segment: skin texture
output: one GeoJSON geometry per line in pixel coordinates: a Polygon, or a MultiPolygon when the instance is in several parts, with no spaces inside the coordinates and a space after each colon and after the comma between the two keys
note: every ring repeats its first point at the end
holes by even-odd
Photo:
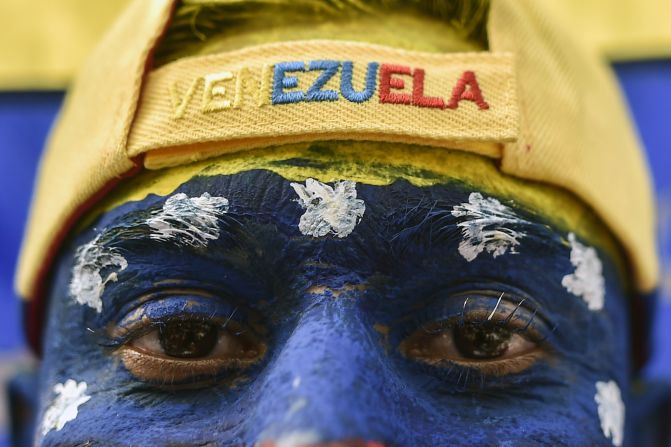
{"type": "MultiPolygon", "coordinates": [[[[87,384],[89,399],[78,407],[77,417],[41,438],[42,445],[270,446],[337,445],[433,446],[523,446],[527,445],[608,446],[613,443],[603,435],[594,396],[596,382],[616,381],[627,401],[629,360],[627,298],[617,254],[608,244],[596,244],[598,231],[588,232],[564,224],[571,207],[546,213],[491,190],[518,191],[514,197],[531,197],[524,188],[539,188],[493,176],[479,183],[466,180],[467,169],[456,175],[398,167],[376,172],[373,165],[331,154],[320,160],[323,147],[306,148],[303,156],[261,161],[236,172],[218,173],[227,164],[216,160],[188,174],[176,171],[168,188],[160,176],[140,179],[102,205],[63,249],[53,273],[40,386],[41,417],[54,399],[53,387],[70,379],[87,384]],[[163,322],[174,321],[214,321],[228,326],[244,346],[236,351],[236,361],[176,369],[172,363],[137,354],[133,344],[163,322]],[[321,181],[356,180],[357,198],[365,202],[365,213],[348,237],[304,235],[298,229],[303,210],[291,181],[303,184],[310,177],[321,181]],[[511,225],[526,234],[517,248],[496,257],[484,251],[469,263],[457,248],[464,237],[451,210],[468,200],[473,191],[498,200],[525,222],[511,225]],[[182,192],[188,197],[226,197],[230,207],[217,218],[218,237],[202,247],[152,239],[147,218],[162,209],[168,197],[182,192]],[[470,322],[482,324],[489,317],[535,346],[523,355],[476,364],[471,360],[441,360],[420,351],[435,342],[434,333],[447,333],[470,322]],[[123,256],[129,265],[103,288],[101,313],[71,297],[70,286],[78,249],[100,235],[100,242],[123,256]],[[563,288],[562,277],[574,273],[568,234],[572,230],[584,245],[594,246],[603,265],[605,300],[601,310],[590,310],[585,301],[563,288]],[[164,194],[135,194],[149,187],[164,194]]],[[[479,160],[471,163],[484,173],[479,160]]]]}

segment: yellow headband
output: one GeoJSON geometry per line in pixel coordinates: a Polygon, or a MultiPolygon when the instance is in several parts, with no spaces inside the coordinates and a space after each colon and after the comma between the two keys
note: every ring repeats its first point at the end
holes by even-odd
{"type": "Polygon", "coordinates": [[[550,21],[537,0],[492,0],[487,31],[490,51],[455,54],[430,54],[367,44],[330,41],[291,42],[263,45],[227,53],[181,59],[148,73],[152,53],[171,16],[174,0],[136,0],[96,51],[72,90],[41,166],[34,204],[16,278],[19,294],[30,299],[39,294],[40,283],[65,233],[86,209],[125,176],[140,170],[174,166],[235,151],[250,150],[278,143],[341,139],[368,140],[420,144],[475,153],[498,160],[503,173],[568,189],[596,211],[624,247],[633,267],[635,284],[644,293],[657,285],[658,271],[654,234],[653,204],[648,172],[611,73],[594,57],[570,41],[568,32],[550,21]],[[377,64],[369,83],[370,64],[377,64]],[[320,76],[329,77],[318,86],[320,76]]]}

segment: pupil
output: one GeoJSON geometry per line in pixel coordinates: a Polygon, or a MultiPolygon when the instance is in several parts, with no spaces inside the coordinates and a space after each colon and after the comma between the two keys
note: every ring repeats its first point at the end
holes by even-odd
{"type": "Polygon", "coordinates": [[[204,357],[211,353],[217,343],[218,337],[218,327],[210,323],[199,321],[175,321],[173,322],[168,322],[159,326],[159,341],[166,355],[173,357],[186,358],[204,357]]]}
{"type": "Polygon", "coordinates": [[[508,349],[508,344],[513,332],[504,327],[496,324],[484,324],[480,322],[475,323],[471,322],[463,325],[454,329],[454,338],[456,346],[462,356],[475,359],[487,359],[502,356],[508,349]]]}

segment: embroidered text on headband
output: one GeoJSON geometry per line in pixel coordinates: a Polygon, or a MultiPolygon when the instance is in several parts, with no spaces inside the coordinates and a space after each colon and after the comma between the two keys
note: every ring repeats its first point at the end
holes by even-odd
{"type": "Polygon", "coordinates": [[[306,41],[269,44],[228,53],[182,59],[159,69],[149,75],[137,117],[131,132],[128,151],[131,157],[146,153],[145,167],[159,168],[236,150],[293,142],[326,139],[382,140],[392,142],[407,142],[468,150],[492,157],[500,157],[501,143],[514,141],[518,122],[512,54],[503,53],[468,53],[436,54],[412,52],[363,43],[323,41],[306,41]]]}

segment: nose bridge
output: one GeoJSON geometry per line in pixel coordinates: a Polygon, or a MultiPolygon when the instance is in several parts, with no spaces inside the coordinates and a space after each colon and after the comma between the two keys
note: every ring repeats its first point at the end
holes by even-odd
{"type": "Polygon", "coordinates": [[[310,296],[316,302],[307,308],[268,366],[263,383],[259,389],[256,418],[262,431],[260,441],[275,440],[295,433],[311,439],[310,444],[327,441],[357,438],[373,439],[384,431],[383,424],[376,416],[379,412],[379,401],[384,398],[385,383],[388,379],[381,361],[381,347],[364,315],[360,311],[355,298],[335,298],[327,292],[327,296],[310,296]]]}

